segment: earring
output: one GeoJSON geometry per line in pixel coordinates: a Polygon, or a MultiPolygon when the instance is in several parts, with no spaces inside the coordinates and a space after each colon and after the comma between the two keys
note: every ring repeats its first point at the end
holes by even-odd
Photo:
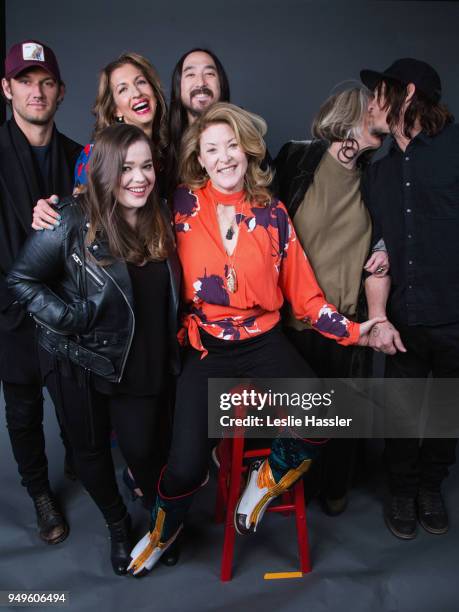
{"type": "Polygon", "coordinates": [[[122,116],[116,116],[115,122],[116,121],[118,123],[124,123],[124,117],[122,116]]]}

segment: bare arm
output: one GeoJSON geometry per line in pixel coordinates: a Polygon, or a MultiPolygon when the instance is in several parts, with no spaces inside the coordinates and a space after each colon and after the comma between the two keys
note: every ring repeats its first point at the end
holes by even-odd
{"type": "MultiPolygon", "coordinates": [[[[386,306],[389,294],[391,281],[390,276],[378,277],[372,275],[367,278],[365,282],[365,289],[368,306],[369,317],[386,317],[386,306]]],[[[398,351],[407,352],[401,340],[399,332],[396,329],[388,320],[377,324],[373,327],[369,335],[369,346],[376,350],[392,355],[398,351]]]]}

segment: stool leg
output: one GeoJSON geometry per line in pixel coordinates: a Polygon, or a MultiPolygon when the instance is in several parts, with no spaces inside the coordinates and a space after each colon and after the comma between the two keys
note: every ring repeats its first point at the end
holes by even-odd
{"type": "Polygon", "coordinates": [[[244,438],[233,438],[233,448],[231,466],[231,473],[229,485],[228,500],[226,514],[221,570],[221,581],[227,581],[231,580],[232,574],[232,566],[234,554],[234,547],[236,532],[234,525],[234,513],[240,494],[241,485],[243,456],[244,442],[244,438]]]}
{"type": "Polygon", "coordinates": [[[222,466],[220,466],[218,474],[217,485],[217,491],[215,509],[215,515],[214,519],[217,524],[223,523],[225,519],[225,505],[226,487],[225,476],[223,472],[222,466]]]}
{"type": "Polygon", "coordinates": [[[297,533],[300,562],[300,568],[303,573],[307,573],[311,572],[311,566],[309,546],[308,533],[306,514],[306,509],[304,497],[304,490],[303,481],[301,478],[295,483],[294,488],[295,508],[297,533]]]}
{"type": "Polygon", "coordinates": [[[217,484],[217,491],[215,511],[215,523],[224,523],[225,519],[225,510],[228,499],[228,481],[230,470],[230,458],[231,454],[232,440],[228,438],[224,438],[219,444],[219,450],[220,466],[218,471],[217,484]]]}

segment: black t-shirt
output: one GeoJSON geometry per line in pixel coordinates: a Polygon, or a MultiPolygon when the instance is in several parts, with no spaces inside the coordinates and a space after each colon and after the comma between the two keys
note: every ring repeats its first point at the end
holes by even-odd
{"type": "Polygon", "coordinates": [[[51,190],[50,183],[50,172],[51,144],[44,146],[31,146],[31,148],[37,172],[37,176],[39,184],[40,192],[45,195],[49,195],[51,190]]]}
{"type": "Polygon", "coordinates": [[[135,330],[134,335],[122,380],[116,387],[116,393],[120,393],[139,396],[156,394],[161,391],[168,368],[168,328],[169,272],[166,262],[149,262],[143,266],[139,266],[129,263],[127,265],[131,280],[134,300],[135,330]]]}

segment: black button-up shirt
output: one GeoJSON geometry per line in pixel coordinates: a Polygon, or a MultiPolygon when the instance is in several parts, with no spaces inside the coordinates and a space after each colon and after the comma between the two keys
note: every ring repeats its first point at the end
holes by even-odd
{"type": "Polygon", "coordinates": [[[397,322],[412,325],[439,325],[459,321],[459,124],[450,124],[433,138],[422,132],[412,139],[403,153],[392,136],[382,147],[386,152],[375,156],[367,171],[363,186],[364,199],[373,217],[375,240],[384,237],[390,259],[392,286],[389,302],[389,316],[397,322]]]}

